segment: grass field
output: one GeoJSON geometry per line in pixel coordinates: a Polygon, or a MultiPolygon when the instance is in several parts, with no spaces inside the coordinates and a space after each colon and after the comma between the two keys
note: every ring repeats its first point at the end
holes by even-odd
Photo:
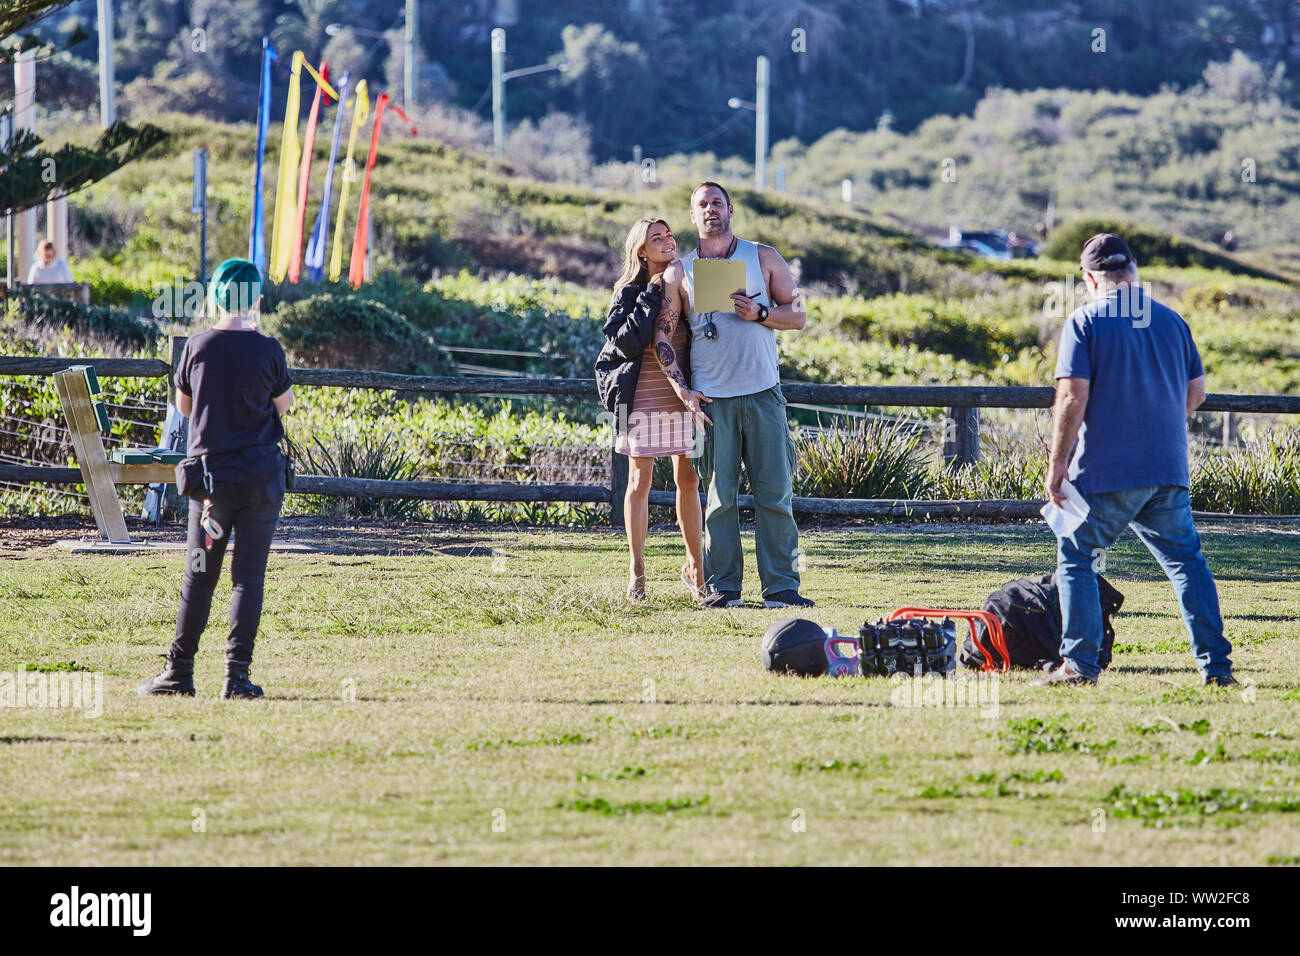
{"type": "MultiPolygon", "coordinates": [[[[53,549],[0,551],[0,670],[86,668],[104,675],[103,716],[31,707],[0,711],[0,862],[7,864],[390,864],[445,863],[702,864],[1300,864],[1300,577],[1296,562],[1297,530],[1223,525],[1206,529],[1242,688],[1201,689],[1168,583],[1134,538],[1113,549],[1107,573],[1125,594],[1114,665],[1097,689],[1039,689],[1017,673],[986,689],[985,707],[902,707],[897,685],[883,679],[802,680],[768,675],[759,664],[759,635],[786,611],[696,611],[676,582],[681,542],[667,529],[651,534],[649,603],[624,605],[624,546],[613,533],[424,528],[372,535],[314,554],[273,555],[254,675],[269,695],[262,703],[216,700],[229,584],[223,584],[197,668],[198,699],[139,699],[135,686],[156,670],[173,625],[182,565],[180,555],[71,556],[53,549]]],[[[1053,542],[1042,527],[889,527],[805,534],[805,591],[819,601],[811,618],[853,633],[862,619],[910,602],[973,607],[1005,580],[1051,567],[1053,542]]],[[[750,558],[747,600],[758,598],[750,558]]]]}

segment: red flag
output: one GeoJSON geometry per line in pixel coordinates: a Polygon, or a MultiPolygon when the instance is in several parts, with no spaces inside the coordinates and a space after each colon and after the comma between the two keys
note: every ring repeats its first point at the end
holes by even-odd
{"type": "MultiPolygon", "coordinates": [[[[304,141],[299,173],[295,226],[292,235],[292,251],[287,276],[290,283],[296,284],[300,276],[303,255],[302,242],[310,180],[310,170],[315,136],[323,91],[322,84],[318,82],[308,120],[304,141]]],[[[327,63],[322,60],[320,68],[320,79],[328,84],[329,74],[327,63]]]]}
{"type": "MultiPolygon", "coordinates": [[[[367,250],[368,218],[369,197],[373,170],[376,162],[379,136],[382,121],[386,108],[390,108],[396,113],[409,125],[410,121],[406,114],[398,107],[390,104],[388,94],[380,94],[377,101],[372,136],[361,188],[360,207],[350,262],[349,281],[354,288],[358,288],[364,280],[364,268],[367,250]]],[[[411,135],[416,135],[417,130],[412,126],[411,135]]]]}

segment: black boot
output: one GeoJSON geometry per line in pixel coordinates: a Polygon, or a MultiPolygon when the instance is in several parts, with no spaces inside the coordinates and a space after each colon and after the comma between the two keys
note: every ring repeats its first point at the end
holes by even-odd
{"type": "Polygon", "coordinates": [[[226,661],[225,679],[221,695],[222,699],[255,699],[263,697],[262,688],[249,680],[249,672],[250,664],[246,662],[226,661]]]}
{"type": "Polygon", "coordinates": [[[193,658],[183,659],[174,657],[169,653],[162,673],[143,682],[139,687],[140,696],[163,695],[178,695],[195,696],[195,690],[193,682],[193,658]]]}

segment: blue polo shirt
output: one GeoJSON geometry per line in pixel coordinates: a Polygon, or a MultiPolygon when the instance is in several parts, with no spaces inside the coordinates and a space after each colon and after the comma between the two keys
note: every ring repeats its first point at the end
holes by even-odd
{"type": "Polygon", "coordinates": [[[1175,312],[1150,297],[1138,286],[1127,286],[1094,300],[1071,314],[1062,331],[1055,376],[1089,379],[1090,396],[1067,476],[1081,492],[1094,494],[1140,487],[1169,485],[1189,487],[1188,439],[1186,405],[1188,382],[1204,374],[1201,358],[1186,322],[1175,312]]]}

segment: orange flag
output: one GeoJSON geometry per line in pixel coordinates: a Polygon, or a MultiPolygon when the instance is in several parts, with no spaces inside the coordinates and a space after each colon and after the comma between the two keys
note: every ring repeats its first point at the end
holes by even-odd
{"type": "MultiPolygon", "coordinates": [[[[358,288],[364,280],[364,270],[367,251],[369,196],[372,179],[372,173],[376,162],[379,136],[382,121],[386,108],[390,108],[410,125],[410,120],[400,108],[390,104],[388,94],[381,94],[378,98],[370,146],[363,178],[358,219],[350,263],[349,282],[354,288],[358,288]]],[[[416,135],[417,130],[411,127],[411,135],[416,135]]]]}
{"type": "Polygon", "coordinates": [[[316,91],[310,111],[303,146],[300,166],[296,208],[296,217],[292,235],[292,247],[287,276],[290,283],[296,284],[300,276],[303,256],[302,239],[305,222],[307,199],[310,182],[310,171],[317,126],[322,96],[328,86],[329,74],[327,62],[321,61],[320,75],[316,91]]]}

